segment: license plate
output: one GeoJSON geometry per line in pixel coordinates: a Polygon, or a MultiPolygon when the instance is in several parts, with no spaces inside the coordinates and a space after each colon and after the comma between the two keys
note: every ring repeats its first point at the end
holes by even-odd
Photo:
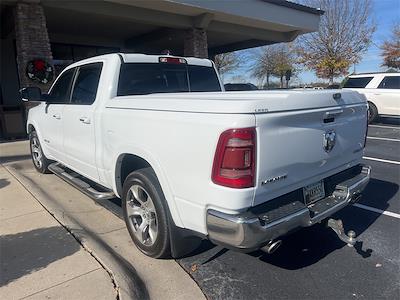
{"type": "Polygon", "coordinates": [[[304,187],[303,190],[303,194],[304,200],[306,205],[308,205],[319,200],[324,198],[325,197],[325,193],[323,180],[320,181],[304,187]]]}

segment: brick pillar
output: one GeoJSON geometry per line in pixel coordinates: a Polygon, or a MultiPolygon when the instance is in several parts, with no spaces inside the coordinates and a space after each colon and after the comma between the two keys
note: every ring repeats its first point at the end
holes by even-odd
{"type": "Polygon", "coordinates": [[[203,58],[208,58],[208,51],[207,34],[205,30],[204,29],[190,28],[192,29],[188,29],[185,33],[184,40],[184,54],[185,56],[189,56],[203,58]]]}
{"type": "Polygon", "coordinates": [[[17,61],[20,84],[21,87],[33,86],[37,86],[41,88],[43,92],[47,91],[51,85],[51,82],[45,84],[30,80],[26,74],[26,66],[29,61],[35,59],[42,59],[52,65],[53,60],[51,50],[47,29],[45,16],[43,8],[38,1],[34,1],[19,2],[16,4],[15,13],[15,27],[16,39],[17,61]]]}

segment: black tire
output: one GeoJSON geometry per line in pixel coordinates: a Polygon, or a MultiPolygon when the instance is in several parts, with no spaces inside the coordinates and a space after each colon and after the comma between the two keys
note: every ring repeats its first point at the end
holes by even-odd
{"type": "Polygon", "coordinates": [[[127,228],[132,239],[139,250],[148,256],[155,258],[163,258],[170,257],[170,241],[168,211],[167,203],[155,173],[152,168],[144,168],[131,173],[127,177],[123,185],[122,202],[123,213],[127,228]],[[147,210],[144,217],[140,215],[131,215],[133,207],[135,211],[138,209],[147,210]],[[142,195],[136,198],[142,198],[141,201],[137,201],[132,190],[140,191],[142,195]],[[151,231],[150,228],[157,228],[157,233],[155,239],[153,234],[153,239],[150,233],[156,230],[151,231]],[[145,222],[147,230],[143,230],[141,235],[140,227],[142,226],[142,222],[145,222]],[[149,198],[154,205],[149,205],[147,202],[149,198]],[[140,203],[148,204],[140,206],[140,203]],[[155,217],[153,213],[155,211],[155,217]]]}
{"type": "Polygon", "coordinates": [[[52,162],[51,160],[47,159],[43,152],[38,136],[36,132],[37,131],[32,131],[29,135],[30,149],[32,161],[34,166],[37,171],[44,174],[49,173],[48,167],[52,162]]]}
{"type": "Polygon", "coordinates": [[[377,108],[373,103],[368,101],[369,108],[368,111],[368,122],[369,124],[377,120],[378,118],[378,112],[377,108]]]}

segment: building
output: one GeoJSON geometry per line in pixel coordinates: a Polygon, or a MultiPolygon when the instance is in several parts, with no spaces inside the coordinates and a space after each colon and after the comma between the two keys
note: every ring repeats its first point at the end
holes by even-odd
{"type": "Polygon", "coordinates": [[[298,35],[317,30],[322,11],[283,0],[217,0],[213,1],[189,0],[160,0],[156,1],[132,0],[69,1],[64,0],[2,0],[0,4],[1,24],[1,63],[0,134],[2,138],[24,136],[24,109],[21,103],[18,91],[20,87],[38,86],[45,91],[49,88],[55,77],[65,66],[75,61],[92,56],[113,52],[133,52],[156,54],[166,49],[177,55],[208,57],[221,53],[275,43],[293,41],[298,35]],[[30,79],[29,70],[34,65],[39,68],[49,67],[55,72],[48,72],[45,79],[41,82],[30,79]]]}

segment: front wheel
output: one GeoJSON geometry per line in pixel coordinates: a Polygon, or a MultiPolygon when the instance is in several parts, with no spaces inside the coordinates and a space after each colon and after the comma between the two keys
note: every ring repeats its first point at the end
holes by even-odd
{"type": "Polygon", "coordinates": [[[33,163],[36,170],[41,173],[50,173],[49,169],[48,171],[48,166],[51,162],[50,160],[46,158],[44,154],[38,137],[36,131],[32,131],[29,135],[30,146],[30,150],[33,163]]]}
{"type": "Polygon", "coordinates": [[[125,181],[123,186],[122,205],[126,226],[133,241],[140,251],[151,257],[156,258],[168,257],[170,254],[170,244],[168,218],[166,201],[159,183],[154,171],[150,168],[144,168],[129,174],[125,181]]]}

